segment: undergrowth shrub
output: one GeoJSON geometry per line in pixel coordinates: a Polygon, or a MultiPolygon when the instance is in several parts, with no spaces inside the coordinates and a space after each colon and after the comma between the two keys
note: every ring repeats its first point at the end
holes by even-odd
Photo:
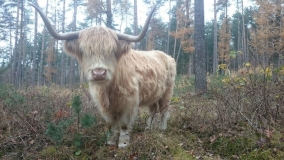
{"type": "Polygon", "coordinates": [[[25,97],[16,90],[12,85],[8,85],[0,84],[0,98],[5,106],[9,107],[11,111],[12,111],[18,107],[19,107],[19,105],[23,104],[25,100],[25,97]]]}
{"type": "Polygon", "coordinates": [[[76,131],[75,135],[73,139],[73,143],[77,149],[78,151],[75,153],[79,156],[80,152],[79,150],[83,147],[82,135],[80,131],[81,126],[82,127],[87,128],[91,127],[95,124],[96,120],[94,116],[87,113],[82,113],[82,103],[79,95],[74,95],[72,101],[72,106],[71,106],[74,112],[74,115],[69,117],[65,119],[59,120],[59,122],[53,123],[52,122],[47,125],[47,128],[45,134],[53,141],[57,143],[55,144],[60,144],[63,140],[64,136],[72,124],[75,123],[76,127],[76,131]]]}
{"type": "Polygon", "coordinates": [[[187,78],[189,77],[183,75],[179,75],[177,76],[176,77],[174,91],[174,96],[172,97],[176,97],[180,95],[185,94],[191,91],[192,89],[193,91],[194,85],[194,77],[187,78]]]}
{"type": "Polygon", "coordinates": [[[262,127],[267,128],[271,125],[277,121],[281,121],[283,116],[284,111],[282,107],[281,107],[284,102],[282,91],[284,90],[284,82],[280,78],[278,82],[269,81],[270,76],[266,74],[251,73],[240,76],[234,77],[225,77],[222,81],[223,85],[222,90],[214,89],[210,90],[210,92],[216,100],[216,105],[215,105],[218,116],[218,119],[222,122],[221,124],[228,126],[241,122],[245,121],[249,125],[255,130],[262,127]]]}
{"type": "Polygon", "coordinates": [[[250,72],[233,73],[229,76],[208,76],[208,93],[203,95],[197,95],[193,93],[194,87],[194,77],[177,76],[170,112],[171,116],[168,123],[168,129],[164,131],[149,130],[145,129],[148,113],[141,109],[135,122],[131,134],[131,141],[130,146],[120,150],[115,146],[105,146],[107,127],[105,122],[94,108],[87,90],[86,86],[70,89],[51,86],[45,87],[26,88],[19,90],[14,89],[11,85],[0,85],[0,159],[8,155],[14,159],[21,159],[16,155],[23,155],[24,159],[284,159],[284,131],[282,126],[284,122],[283,97],[284,84],[283,77],[279,76],[279,82],[272,82],[271,75],[265,72],[254,72],[247,70],[250,72]]]}
{"type": "MultiPolygon", "coordinates": [[[[174,126],[176,129],[187,130],[197,135],[202,143],[202,147],[207,151],[226,159],[240,159],[238,158],[251,159],[254,157],[257,159],[279,159],[283,154],[284,146],[279,144],[284,143],[284,134],[280,135],[279,132],[283,133],[284,114],[284,110],[283,106],[284,102],[283,94],[284,86],[284,80],[283,75],[278,74],[278,81],[272,81],[271,70],[267,69],[252,71],[249,67],[241,72],[237,73],[231,73],[231,75],[215,76],[208,76],[208,92],[203,95],[195,95],[192,88],[188,93],[184,94],[175,89],[175,95],[172,99],[173,110],[171,113],[170,126],[174,126]],[[261,154],[258,157],[257,153],[261,154]]],[[[183,81],[182,84],[176,85],[180,88],[186,88],[186,85],[183,81]]],[[[184,81],[189,81],[186,77],[184,81]]],[[[178,79],[177,83],[181,82],[178,79]]]]}
{"type": "MultiPolygon", "coordinates": [[[[97,121],[96,117],[97,113],[95,109],[88,93],[84,86],[73,89],[69,89],[61,88],[57,86],[16,89],[11,85],[7,84],[0,84],[0,145],[1,155],[11,155],[13,158],[13,152],[19,152],[25,148],[29,148],[29,150],[34,151],[42,150],[48,143],[50,145],[55,144],[58,146],[69,144],[71,149],[76,151],[76,156],[81,155],[80,150],[89,139],[85,134],[91,128],[92,130],[97,121]],[[75,95],[72,102],[72,95],[75,95]]],[[[40,155],[34,155],[25,155],[26,157],[41,158],[48,158],[46,157],[40,157],[40,155]]],[[[58,154],[63,150],[57,149],[58,154]]],[[[104,126],[95,130],[102,130],[104,126]]],[[[59,158],[56,156],[49,156],[57,159],[59,158]]],[[[67,151],[66,148],[63,152],[67,151]]]]}

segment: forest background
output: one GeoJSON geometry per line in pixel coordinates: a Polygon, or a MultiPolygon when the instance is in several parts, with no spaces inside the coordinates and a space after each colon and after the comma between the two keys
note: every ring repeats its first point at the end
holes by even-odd
{"type": "Polygon", "coordinates": [[[280,0],[205,0],[205,12],[204,39],[194,42],[194,36],[203,37],[195,29],[203,30],[203,24],[194,20],[195,15],[203,15],[201,0],[145,0],[141,1],[133,0],[46,0],[38,2],[58,32],[66,32],[84,29],[95,25],[108,27],[118,32],[136,35],[140,32],[146,16],[154,4],[158,5],[146,36],[141,42],[132,44],[134,49],[143,50],[160,50],[174,57],[177,63],[177,74],[175,83],[174,94],[171,100],[171,117],[168,123],[168,129],[164,131],[149,130],[145,128],[148,115],[143,108],[140,109],[131,134],[131,145],[124,149],[119,149],[115,146],[106,146],[108,130],[106,124],[93,103],[88,91],[88,84],[80,76],[78,62],[66,55],[62,49],[62,41],[55,40],[45,29],[41,19],[32,7],[27,3],[38,3],[34,0],[0,0],[0,159],[168,159],[266,159],[284,159],[284,94],[283,38],[284,34],[284,2],[280,0]],[[207,88],[207,92],[195,92],[199,82],[207,88]],[[204,57],[202,48],[195,47],[196,44],[205,44],[204,57]],[[196,80],[199,73],[206,73],[200,80],[196,80]]]}
{"type": "MultiPolygon", "coordinates": [[[[57,84],[63,86],[74,86],[74,84],[79,84],[79,74],[77,62],[64,54],[61,46],[62,42],[54,39],[48,34],[44,28],[41,20],[32,8],[26,3],[34,1],[27,1],[20,0],[16,1],[1,1],[1,26],[0,67],[1,81],[13,83],[16,87],[28,86],[57,84]]],[[[255,45],[264,46],[258,39],[265,39],[265,37],[258,37],[258,32],[262,32],[270,26],[275,24],[264,25],[263,22],[257,22],[256,18],[263,21],[273,14],[282,14],[281,9],[275,10],[279,5],[274,2],[268,1],[270,8],[263,8],[264,2],[251,1],[250,6],[245,8],[242,0],[219,0],[210,12],[206,11],[205,14],[216,15],[213,19],[206,19],[205,28],[206,62],[206,72],[209,74],[215,74],[220,64],[224,68],[234,71],[244,67],[244,63],[254,63],[254,67],[261,63],[269,66],[271,57],[273,51],[259,52],[255,45]],[[260,10],[264,10],[263,16],[257,17],[260,10]]],[[[48,0],[44,3],[41,1],[40,5],[50,19],[57,31],[64,32],[83,29],[93,25],[99,25],[106,26],[120,32],[134,35],[138,33],[144,23],[143,19],[155,2],[149,1],[139,1],[140,6],[137,7],[137,1],[120,0],[118,1],[112,0],[102,1],[96,0],[88,1],[48,0]],[[138,12],[137,8],[145,10],[138,12]]],[[[188,75],[190,76],[194,74],[193,61],[194,48],[193,44],[194,26],[194,17],[193,2],[190,0],[180,1],[182,0],[172,1],[159,0],[158,4],[158,9],[152,21],[148,34],[140,43],[136,43],[134,48],[141,50],[150,50],[154,49],[163,51],[176,59],[178,65],[177,70],[179,75],[188,75]]],[[[279,33],[282,32],[282,19],[278,19],[278,28],[272,28],[279,33]]],[[[272,32],[268,34],[275,37],[276,32],[272,32]]],[[[205,1],[205,6],[213,4],[205,1]]],[[[282,46],[278,46],[277,50],[281,50],[282,46]]],[[[276,49],[275,47],[269,46],[267,48],[276,49]]],[[[282,63],[281,57],[278,63],[282,63]]]]}

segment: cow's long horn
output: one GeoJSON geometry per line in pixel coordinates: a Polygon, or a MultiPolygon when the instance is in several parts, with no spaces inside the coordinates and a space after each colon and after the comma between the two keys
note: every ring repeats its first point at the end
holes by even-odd
{"type": "Polygon", "coordinates": [[[49,32],[55,39],[60,40],[67,40],[78,39],[79,33],[78,31],[74,32],[62,33],[57,33],[57,32],[52,26],[50,22],[43,12],[42,11],[37,5],[30,3],[28,4],[32,6],[35,8],[42,18],[44,22],[46,27],[49,32]]]}
{"type": "Polygon", "coordinates": [[[138,42],[142,40],[145,36],[147,32],[150,22],[151,19],[154,12],[156,8],[156,5],[155,5],[148,16],[144,25],[142,29],[142,30],[138,36],[133,36],[125,34],[119,33],[117,33],[118,39],[123,40],[125,40],[131,42],[138,42]]]}

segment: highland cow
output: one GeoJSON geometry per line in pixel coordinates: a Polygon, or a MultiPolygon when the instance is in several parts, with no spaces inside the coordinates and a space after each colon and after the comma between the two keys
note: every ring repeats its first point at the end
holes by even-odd
{"type": "Polygon", "coordinates": [[[161,118],[159,128],[163,130],[167,128],[167,121],[169,114],[169,108],[171,97],[173,93],[174,81],[176,73],[176,65],[175,60],[168,55],[160,51],[138,51],[131,49],[131,42],[139,42],[145,37],[149,24],[155,8],[151,11],[139,36],[134,36],[118,33],[108,28],[102,27],[91,27],[77,32],[61,33],[56,32],[47,18],[41,10],[36,5],[30,4],[36,9],[41,16],[49,33],[56,39],[60,40],[64,40],[64,48],[67,53],[77,59],[80,65],[81,70],[89,84],[89,90],[92,98],[109,127],[110,133],[107,138],[107,145],[116,145],[116,140],[119,140],[118,147],[122,148],[127,146],[129,143],[131,127],[138,112],[138,106],[148,106],[150,114],[148,121],[148,126],[151,127],[151,120],[155,113],[161,113],[161,118]]]}

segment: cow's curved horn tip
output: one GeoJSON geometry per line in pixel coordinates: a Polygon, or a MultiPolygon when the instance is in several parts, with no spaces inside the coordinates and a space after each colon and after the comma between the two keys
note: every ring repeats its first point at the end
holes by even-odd
{"type": "Polygon", "coordinates": [[[157,6],[157,4],[154,4],[153,9],[151,10],[156,10],[157,6]]]}
{"type": "Polygon", "coordinates": [[[38,7],[40,6],[36,3],[34,3],[28,2],[27,4],[34,7],[38,7]]]}
{"type": "Polygon", "coordinates": [[[37,6],[35,7],[39,6],[33,3],[28,2],[27,4],[34,7],[37,6]]]}

